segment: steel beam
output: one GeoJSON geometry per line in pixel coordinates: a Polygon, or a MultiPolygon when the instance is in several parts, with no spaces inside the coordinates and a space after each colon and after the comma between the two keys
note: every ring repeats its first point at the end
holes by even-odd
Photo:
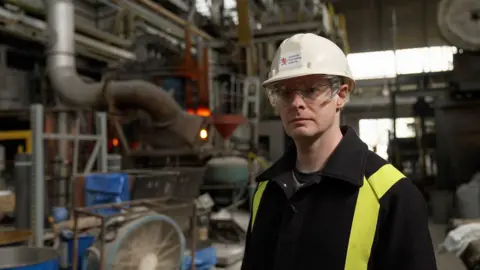
{"type": "Polygon", "coordinates": [[[97,170],[101,172],[107,172],[108,166],[108,149],[107,126],[107,116],[105,112],[97,112],[96,115],[97,136],[100,138],[98,142],[100,146],[97,163],[98,164],[98,168],[97,170]]]}
{"type": "MultiPolygon", "coordinates": [[[[348,108],[360,108],[362,107],[366,108],[371,107],[376,107],[389,106],[390,104],[390,99],[387,95],[387,97],[383,97],[363,98],[353,98],[347,103],[345,107],[348,108]]],[[[398,97],[397,100],[397,105],[412,105],[416,102],[416,98],[414,97],[398,97]]]]}
{"type": "MultiPolygon", "coordinates": [[[[258,30],[252,31],[255,38],[264,36],[280,34],[291,32],[309,32],[318,30],[323,28],[323,25],[321,21],[312,21],[308,22],[281,24],[265,26],[258,30]]],[[[230,38],[237,38],[237,31],[231,31],[226,35],[230,38]]]]}
{"type": "Polygon", "coordinates": [[[182,11],[187,12],[190,10],[190,6],[185,2],[187,1],[181,0],[167,0],[171,3],[182,10],[182,11]]]}
{"type": "Polygon", "coordinates": [[[44,113],[42,104],[31,105],[30,117],[32,132],[33,151],[32,156],[32,191],[34,199],[32,200],[31,211],[31,229],[34,234],[34,246],[39,247],[43,247],[44,223],[45,213],[44,215],[45,202],[44,204],[45,195],[44,166],[45,162],[44,157],[43,133],[44,127],[43,117],[44,113]]]}

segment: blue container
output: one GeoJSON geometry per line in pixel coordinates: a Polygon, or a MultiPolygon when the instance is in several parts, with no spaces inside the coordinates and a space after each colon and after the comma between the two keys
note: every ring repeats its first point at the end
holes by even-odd
{"type": "Polygon", "coordinates": [[[52,210],[52,215],[55,222],[56,223],[68,220],[69,214],[68,209],[64,207],[54,207],[52,210]]]}
{"type": "MultiPolygon", "coordinates": [[[[87,176],[85,180],[85,206],[92,206],[102,204],[119,203],[131,200],[130,199],[128,174],[120,173],[113,173],[109,174],[92,174],[87,176]]],[[[114,214],[119,212],[119,209],[102,209],[97,212],[105,215],[114,214]]]]}
{"type": "MultiPolygon", "coordinates": [[[[195,260],[194,262],[196,269],[201,270],[209,270],[213,268],[216,264],[217,262],[216,249],[213,247],[209,247],[198,251],[195,254],[195,260]]],[[[190,269],[192,264],[192,260],[191,256],[187,256],[184,263],[183,268],[184,270],[189,269],[190,269]]]]}
{"type": "Polygon", "coordinates": [[[22,247],[16,247],[0,248],[0,269],[7,270],[59,270],[59,255],[56,250],[49,248],[39,248],[20,246],[22,247]]]}
{"type": "MultiPolygon", "coordinates": [[[[78,258],[77,263],[78,261],[78,270],[84,269],[83,263],[87,250],[95,241],[95,237],[91,235],[83,235],[78,237],[78,252],[77,254],[78,258]]],[[[67,239],[68,251],[68,261],[69,265],[73,265],[73,239],[69,239],[68,241],[67,239]]]]}

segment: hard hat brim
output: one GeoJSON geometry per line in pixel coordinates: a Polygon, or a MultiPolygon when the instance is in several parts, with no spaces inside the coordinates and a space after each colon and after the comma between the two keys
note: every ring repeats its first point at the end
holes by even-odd
{"type": "Polygon", "coordinates": [[[345,76],[345,74],[332,74],[332,72],[322,72],[319,70],[314,71],[308,68],[304,67],[302,68],[298,68],[290,70],[285,70],[281,71],[276,75],[272,76],[271,78],[266,80],[262,83],[262,87],[266,87],[270,84],[289,79],[311,75],[327,75],[340,76],[346,78],[350,80],[349,87],[350,85],[350,91],[353,91],[355,87],[355,83],[354,79],[349,77],[345,76]]]}

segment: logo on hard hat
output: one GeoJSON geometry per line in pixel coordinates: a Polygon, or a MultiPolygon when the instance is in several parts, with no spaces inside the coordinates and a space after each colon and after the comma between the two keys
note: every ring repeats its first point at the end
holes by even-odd
{"type": "Polygon", "coordinates": [[[287,61],[286,58],[282,58],[281,60],[281,64],[284,65],[286,65],[287,61]]]}

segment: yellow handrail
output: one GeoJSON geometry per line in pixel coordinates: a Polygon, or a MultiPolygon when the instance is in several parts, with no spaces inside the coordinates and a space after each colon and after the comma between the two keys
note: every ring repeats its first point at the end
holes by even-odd
{"type": "Polygon", "coordinates": [[[31,153],[32,149],[32,132],[29,130],[12,130],[10,131],[1,131],[0,134],[0,141],[5,140],[24,140],[25,142],[25,149],[26,153],[31,153]]]}

